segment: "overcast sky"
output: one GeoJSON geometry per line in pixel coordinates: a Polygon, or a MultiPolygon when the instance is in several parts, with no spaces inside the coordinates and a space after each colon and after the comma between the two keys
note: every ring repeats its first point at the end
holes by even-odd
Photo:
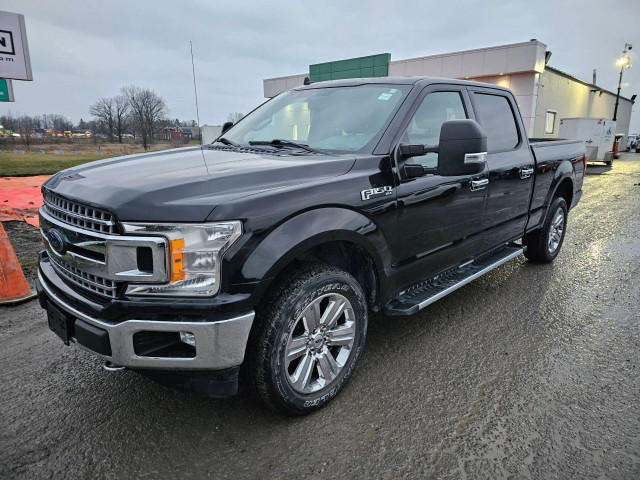
{"type": "MultiPolygon", "coordinates": [[[[539,39],[553,52],[550,65],[589,81],[596,67],[600,87],[616,91],[619,69],[615,63],[627,41],[638,48],[631,52],[633,67],[625,71],[622,95],[629,97],[640,92],[640,1],[632,0],[449,1],[295,1],[180,1],[2,0],[2,10],[25,14],[34,82],[14,81],[15,103],[0,105],[0,111],[31,114],[56,113],[70,116],[72,120],[89,119],[88,106],[98,98],[116,95],[122,85],[133,84],[153,89],[166,99],[172,118],[196,119],[188,40],[194,43],[201,123],[221,124],[233,110],[245,113],[263,101],[262,79],[306,72],[309,64],[389,51],[393,60],[539,39]]],[[[635,107],[630,131],[640,131],[640,106],[635,107]]]]}

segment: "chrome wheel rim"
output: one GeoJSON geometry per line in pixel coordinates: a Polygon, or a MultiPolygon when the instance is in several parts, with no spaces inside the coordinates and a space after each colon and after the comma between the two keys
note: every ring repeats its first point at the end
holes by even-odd
{"type": "Polygon", "coordinates": [[[340,294],[332,293],[321,296],[311,302],[297,318],[289,335],[285,351],[285,370],[288,382],[295,391],[306,394],[314,393],[326,387],[336,379],[348,361],[355,341],[356,323],[355,315],[351,304],[347,298],[340,294]]]}
{"type": "Polygon", "coordinates": [[[565,217],[564,211],[562,209],[558,209],[551,223],[548,238],[548,250],[551,254],[555,253],[559,246],[562,239],[564,229],[565,217]]]}

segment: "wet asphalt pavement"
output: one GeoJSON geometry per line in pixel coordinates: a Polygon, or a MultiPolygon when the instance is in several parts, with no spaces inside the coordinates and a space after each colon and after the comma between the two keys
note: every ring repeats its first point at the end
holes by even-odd
{"type": "Polygon", "coordinates": [[[589,166],[581,203],[570,213],[568,231],[562,252],[552,265],[529,265],[523,258],[507,264],[409,318],[372,315],[364,357],[346,388],[328,407],[305,418],[286,418],[273,413],[247,394],[227,400],[211,400],[168,390],[130,372],[107,373],[99,360],[75,348],[66,347],[47,329],[45,314],[34,302],[9,309],[0,307],[0,478],[266,478],[314,476],[318,478],[598,478],[631,479],[640,477],[640,155],[627,154],[612,167],[589,166]]]}

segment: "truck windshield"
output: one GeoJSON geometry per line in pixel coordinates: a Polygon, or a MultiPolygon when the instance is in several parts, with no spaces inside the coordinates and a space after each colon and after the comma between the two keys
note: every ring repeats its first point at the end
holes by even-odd
{"type": "Polygon", "coordinates": [[[294,144],[287,144],[287,141],[294,142],[322,151],[371,153],[389,121],[410,89],[408,85],[392,85],[371,84],[366,85],[343,87],[329,87],[286,92],[263,104],[224,134],[225,140],[243,146],[267,143],[279,138],[278,148],[295,148],[294,144]]]}

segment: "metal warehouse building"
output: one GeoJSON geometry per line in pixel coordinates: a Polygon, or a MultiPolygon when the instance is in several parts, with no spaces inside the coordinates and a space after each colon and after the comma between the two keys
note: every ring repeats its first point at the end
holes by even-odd
{"type": "MultiPolygon", "coordinates": [[[[560,119],[576,117],[593,117],[611,119],[613,115],[616,95],[612,92],[547,65],[551,53],[543,43],[534,39],[528,42],[400,60],[390,61],[386,70],[389,76],[424,76],[466,79],[490,83],[510,88],[515,93],[529,137],[557,137],[560,119]]],[[[267,79],[263,81],[265,98],[270,98],[284,91],[302,85],[309,72],[290,76],[267,79]]],[[[633,103],[635,99],[635,94],[631,99],[620,96],[615,132],[625,134],[620,145],[626,145],[633,103]]],[[[343,78],[360,75],[347,74],[343,78]]]]}

